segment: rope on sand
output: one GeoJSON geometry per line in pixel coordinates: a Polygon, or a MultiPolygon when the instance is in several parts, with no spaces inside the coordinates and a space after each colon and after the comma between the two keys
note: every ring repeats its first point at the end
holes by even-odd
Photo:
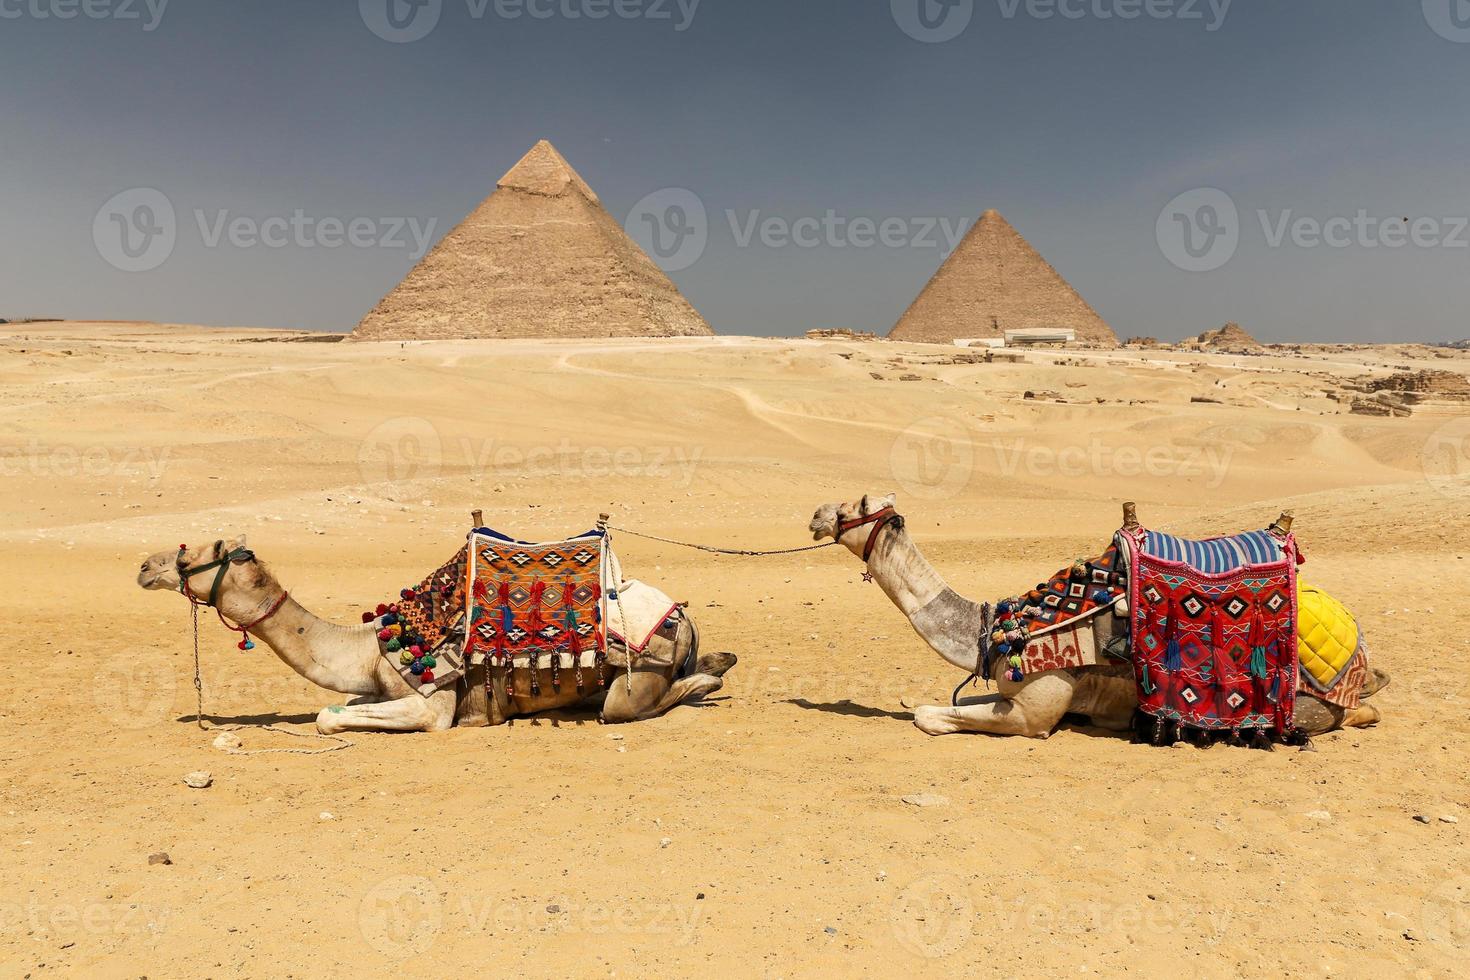
{"type": "Polygon", "coordinates": [[[260,726],[235,725],[221,726],[211,723],[206,725],[203,718],[203,692],[199,640],[198,605],[191,605],[193,632],[194,676],[193,681],[196,692],[196,725],[201,731],[233,732],[247,730],[263,730],[300,738],[310,738],[337,743],[328,747],[316,749],[298,749],[274,748],[249,750],[225,746],[227,754],[244,756],[270,754],[315,755],[338,751],[352,747],[355,743],[339,736],[314,733],[297,732],[274,725],[260,726]]]}

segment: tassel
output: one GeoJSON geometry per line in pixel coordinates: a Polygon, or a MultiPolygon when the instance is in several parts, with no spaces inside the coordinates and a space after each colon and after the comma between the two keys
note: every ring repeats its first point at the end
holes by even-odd
{"type": "Polygon", "coordinates": [[[546,586],[544,582],[539,581],[533,584],[531,591],[531,606],[528,631],[537,635],[547,624],[544,619],[542,608],[546,586]]]}
{"type": "Polygon", "coordinates": [[[1169,613],[1166,628],[1167,645],[1164,669],[1172,673],[1180,671],[1182,666],[1182,661],[1179,637],[1178,610],[1176,600],[1171,598],[1169,605],[1169,613]]]}
{"type": "Polygon", "coordinates": [[[1157,691],[1157,686],[1153,684],[1150,675],[1148,662],[1144,661],[1142,667],[1141,685],[1146,695],[1151,696],[1157,691]]]}

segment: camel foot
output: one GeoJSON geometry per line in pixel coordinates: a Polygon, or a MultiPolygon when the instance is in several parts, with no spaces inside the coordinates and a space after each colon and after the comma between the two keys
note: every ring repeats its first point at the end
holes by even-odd
{"type": "Polygon", "coordinates": [[[1391,678],[1389,674],[1377,668],[1370,667],[1368,676],[1365,680],[1361,695],[1364,699],[1372,697],[1389,685],[1391,678]]]}
{"type": "Polygon", "coordinates": [[[718,677],[722,677],[738,663],[738,659],[735,654],[727,652],[715,652],[715,653],[699,655],[694,673],[718,677]]]}
{"type": "Polygon", "coordinates": [[[1381,712],[1375,706],[1361,703],[1359,707],[1346,712],[1342,724],[1343,728],[1366,728],[1377,724],[1381,719],[1381,712]]]}

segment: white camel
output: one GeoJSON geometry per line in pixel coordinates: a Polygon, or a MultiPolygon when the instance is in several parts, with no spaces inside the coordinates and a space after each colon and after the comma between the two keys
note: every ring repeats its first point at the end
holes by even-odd
{"type": "MultiPolygon", "coordinates": [[[[945,660],[966,673],[978,670],[978,639],[982,626],[982,606],[955,593],[919,551],[894,510],[895,495],[867,495],[855,503],[827,504],[817,510],[809,527],[816,541],[832,537],[867,564],[867,574],[907,618],[919,636],[945,660]]],[[[966,699],[959,706],[919,706],[914,709],[914,725],[929,735],[975,732],[1046,739],[1067,714],[1087,716],[1096,727],[1123,732],[1131,728],[1138,698],[1131,665],[1081,667],[1029,673],[1019,683],[1004,678],[1006,659],[998,656],[991,667],[998,694],[966,699]]],[[[1348,711],[1302,691],[1296,699],[1295,724],[1310,736],[1345,727],[1366,727],[1380,720],[1379,710],[1367,704],[1348,711]]],[[[1128,629],[1126,615],[1102,614],[1094,623],[1101,646],[1128,629]]],[[[1388,683],[1387,674],[1372,669],[1362,696],[1369,697],[1388,683]]]]}
{"type": "MultiPolygon", "coordinates": [[[[569,684],[554,690],[549,667],[541,672],[539,697],[522,693],[530,684],[518,683],[515,696],[507,695],[504,685],[492,685],[492,695],[486,696],[484,666],[470,668],[459,684],[425,697],[414,691],[381,654],[373,625],[342,626],[319,619],[287,594],[267,568],[248,551],[244,537],[158,552],[142,563],[137,583],[146,590],[180,591],[180,562],[192,573],[208,567],[189,587],[202,597],[209,597],[223,617],[240,625],[253,624],[248,632],[266,643],[284,663],[315,685],[353,698],[347,704],[325,707],[317,717],[317,730],[325,735],[353,731],[429,732],[460,726],[500,725],[512,718],[572,707],[591,700],[569,684]]],[[[721,689],[723,675],[736,664],[736,656],[723,652],[698,657],[698,630],[686,612],[673,639],[655,636],[631,669],[609,667],[601,718],[609,724],[656,718],[678,705],[694,703],[721,689]],[[693,673],[680,677],[679,665],[689,662],[691,650],[697,658],[693,673]]],[[[613,659],[627,660],[621,648],[613,659]]]]}

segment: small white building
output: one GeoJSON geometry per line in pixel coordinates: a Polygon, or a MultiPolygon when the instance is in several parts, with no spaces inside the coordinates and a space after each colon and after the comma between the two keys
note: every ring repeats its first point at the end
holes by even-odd
{"type": "Polygon", "coordinates": [[[1076,342],[1076,330],[1069,328],[1030,328],[1005,331],[1005,345],[1012,346],[1066,345],[1076,342]]]}

